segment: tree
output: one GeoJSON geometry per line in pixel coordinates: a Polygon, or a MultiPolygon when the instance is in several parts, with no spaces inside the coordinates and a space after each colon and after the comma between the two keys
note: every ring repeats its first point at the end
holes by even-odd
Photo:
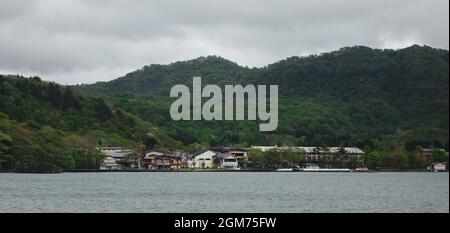
{"type": "Polygon", "coordinates": [[[47,96],[48,99],[54,106],[59,107],[61,104],[61,91],[57,84],[51,83],[49,83],[48,87],[47,96]]]}
{"type": "Polygon", "coordinates": [[[62,96],[62,100],[61,102],[63,110],[65,111],[70,108],[75,108],[73,109],[79,110],[81,109],[81,105],[74,93],[70,88],[65,88],[64,92],[62,96]]]}
{"type": "Polygon", "coordinates": [[[194,153],[202,149],[204,146],[198,143],[192,143],[194,144],[190,144],[184,147],[184,151],[185,150],[189,153],[194,153]]]}
{"type": "Polygon", "coordinates": [[[448,153],[444,152],[446,151],[442,149],[434,149],[432,153],[433,161],[434,162],[448,162],[449,158],[448,153]]]}
{"type": "Polygon", "coordinates": [[[263,159],[262,161],[263,167],[268,168],[276,168],[280,167],[281,164],[282,166],[283,160],[283,154],[282,150],[275,148],[274,148],[267,151],[263,152],[263,159]]]}
{"type": "Polygon", "coordinates": [[[291,167],[298,165],[304,160],[305,152],[304,150],[300,151],[295,151],[291,149],[285,149],[287,150],[283,150],[283,159],[288,162],[288,166],[291,167]]]}
{"type": "Polygon", "coordinates": [[[12,142],[12,138],[7,134],[0,132],[0,171],[6,165],[10,170],[12,166],[12,163],[14,162],[14,158],[11,154],[10,156],[9,152],[8,152],[12,142]]]}
{"type": "Polygon", "coordinates": [[[145,137],[144,143],[146,147],[146,148],[151,149],[153,149],[156,144],[158,144],[158,139],[153,135],[155,134],[149,133],[148,132],[146,139],[145,137]]]}
{"type": "Polygon", "coordinates": [[[57,164],[58,164],[60,168],[67,169],[71,169],[75,168],[76,164],[76,162],[74,158],[72,157],[70,153],[67,152],[56,158],[57,164]]]}
{"type": "Polygon", "coordinates": [[[408,153],[403,147],[398,147],[400,148],[397,148],[388,153],[387,160],[388,164],[386,165],[391,168],[404,170],[410,168],[410,163],[408,153]]]}
{"type": "Polygon", "coordinates": [[[412,151],[411,154],[412,152],[411,164],[412,168],[417,169],[424,169],[428,167],[430,162],[430,157],[421,152],[423,151],[422,150],[420,146],[416,146],[415,150],[412,151]]]}
{"type": "Polygon", "coordinates": [[[248,153],[249,166],[254,167],[262,167],[263,165],[263,153],[261,150],[257,149],[250,149],[248,153]]]}
{"type": "Polygon", "coordinates": [[[111,109],[105,101],[105,100],[100,98],[96,100],[96,106],[95,108],[97,112],[97,116],[99,119],[104,121],[110,118],[113,114],[111,109]]]}
{"type": "Polygon", "coordinates": [[[367,153],[365,157],[365,162],[368,168],[371,169],[378,169],[381,165],[381,156],[379,152],[375,151],[370,151],[372,152],[367,153]]]}

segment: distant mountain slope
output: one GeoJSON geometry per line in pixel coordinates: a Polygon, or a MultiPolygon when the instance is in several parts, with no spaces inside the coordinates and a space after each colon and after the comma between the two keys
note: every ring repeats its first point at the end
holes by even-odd
{"type": "Polygon", "coordinates": [[[193,76],[202,76],[205,84],[210,83],[221,85],[226,84],[232,84],[263,83],[280,85],[280,90],[283,95],[309,96],[326,95],[346,100],[356,97],[379,97],[378,93],[388,93],[392,96],[402,96],[402,99],[409,100],[415,93],[403,87],[414,88],[421,92],[416,95],[431,94],[430,98],[441,98],[448,94],[448,88],[440,84],[448,82],[448,51],[426,47],[414,46],[399,50],[382,50],[359,46],[343,48],[337,51],[305,57],[292,57],[263,68],[256,68],[250,69],[216,56],[203,57],[188,61],[173,63],[169,65],[150,65],[109,82],[101,82],[89,85],[82,85],[83,89],[93,92],[108,93],[127,93],[151,95],[163,95],[167,96],[171,87],[176,84],[191,84],[193,76]],[[429,89],[433,89],[433,93],[428,93],[429,89]]]}
{"type": "Polygon", "coordinates": [[[145,66],[141,69],[127,74],[125,76],[109,82],[100,82],[90,85],[82,85],[82,89],[96,93],[128,93],[150,95],[156,96],[160,95],[167,96],[171,87],[177,84],[187,84],[192,85],[192,76],[201,76],[205,78],[204,83],[222,84],[233,83],[238,83],[246,79],[252,75],[252,70],[240,66],[223,58],[215,56],[201,57],[193,60],[182,62],[177,62],[170,65],[153,65],[145,66]]]}
{"type": "Polygon", "coordinates": [[[401,119],[400,126],[408,127],[429,126],[434,123],[439,124],[448,121],[449,74],[448,51],[434,49],[429,47],[412,46],[408,48],[396,51],[390,50],[376,50],[365,47],[358,47],[344,48],[338,51],[305,58],[291,58],[269,66],[264,73],[261,79],[268,83],[277,83],[284,96],[316,97],[324,99],[335,99],[346,103],[352,112],[371,111],[374,118],[396,118],[401,119]],[[403,119],[408,119],[406,123],[403,119]]]}
{"type": "Polygon", "coordinates": [[[183,62],[178,62],[168,65],[149,65],[113,81],[79,86],[83,90],[93,93],[105,95],[111,103],[133,113],[154,124],[169,135],[185,144],[201,143],[206,144],[251,144],[354,145],[367,146],[394,136],[401,144],[421,144],[428,145],[435,143],[448,146],[449,92],[449,51],[423,46],[415,46],[398,50],[380,50],[359,46],[343,48],[337,51],[306,57],[294,57],[260,68],[250,69],[216,56],[205,57],[183,62]],[[175,122],[170,119],[169,108],[173,99],[168,99],[170,88],[176,84],[191,85],[193,76],[201,76],[204,84],[278,84],[280,93],[280,122],[277,130],[270,133],[259,133],[255,122],[175,122]]]}
{"type": "Polygon", "coordinates": [[[134,147],[148,138],[148,133],[153,131],[150,124],[141,120],[137,117],[118,108],[111,107],[103,98],[89,96],[71,88],[48,82],[42,81],[38,77],[28,78],[13,76],[0,76],[0,169],[25,170],[57,170],[67,168],[97,168],[102,161],[101,156],[95,147],[101,145],[108,145],[134,147]]]}

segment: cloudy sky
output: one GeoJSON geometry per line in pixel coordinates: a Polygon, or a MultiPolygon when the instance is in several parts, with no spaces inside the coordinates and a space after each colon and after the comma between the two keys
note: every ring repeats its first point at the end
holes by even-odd
{"type": "Polygon", "coordinates": [[[334,50],[344,46],[363,45],[378,48],[401,48],[417,44],[449,49],[449,0],[443,0],[274,0],[163,0],[151,0],[0,0],[0,73],[39,75],[44,79],[66,84],[89,83],[114,79],[145,65],[154,63],[163,64],[209,55],[218,55],[243,65],[260,67],[291,56],[299,56],[334,50]]]}

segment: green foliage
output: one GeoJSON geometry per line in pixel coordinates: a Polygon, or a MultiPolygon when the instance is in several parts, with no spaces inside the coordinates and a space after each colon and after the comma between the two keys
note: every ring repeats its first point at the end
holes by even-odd
{"type": "Polygon", "coordinates": [[[384,157],[383,155],[383,166],[389,168],[395,168],[405,170],[411,168],[410,163],[411,153],[407,152],[404,148],[397,148],[393,150],[388,152],[384,157]]]}
{"type": "MultiPolygon", "coordinates": [[[[219,57],[202,57],[194,60],[166,65],[149,65],[113,81],[73,87],[67,87],[43,81],[38,77],[26,78],[14,76],[0,76],[0,150],[1,169],[39,169],[86,168],[96,167],[101,159],[95,148],[97,143],[106,146],[122,146],[136,148],[142,144],[149,148],[170,148],[185,149],[192,152],[208,146],[225,145],[245,146],[258,145],[355,146],[367,149],[366,163],[370,167],[396,168],[403,169],[424,167],[424,158],[417,157],[414,152],[418,146],[448,149],[449,113],[449,51],[417,46],[399,50],[380,50],[357,46],[319,55],[304,57],[294,57],[260,68],[243,67],[219,57]],[[169,114],[170,105],[175,100],[169,97],[170,88],[177,84],[191,85],[193,76],[201,76],[203,85],[216,84],[222,87],[228,84],[247,84],[266,85],[275,84],[279,86],[279,120],[278,129],[272,132],[259,132],[257,121],[172,121],[169,114]]],[[[301,158],[296,154],[284,154],[278,151],[271,151],[266,153],[252,153],[257,166],[270,167],[296,164],[301,158]]],[[[332,162],[337,166],[352,166],[343,155],[332,162]]],[[[437,153],[436,158],[443,161],[448,158],[437,153]]]]}
{"type": "MultiPolygon", "coordinates": [[[[0,132],[0,170],[2,169],[2,165],[5,164],[10,164],[14,157],[9,154],[9,150],[12,142],[12,139],[10,135],[0,132]]],[[[1,118],[0,118],[1,121],[3,119],[1,118]]]]}
{"type": "Polygon", "coordinates": [[[378,169],[381,165],[381,156],[379,152],[375,151],[370,151],[372,152],[367,153],[365,158],[366,166],[370,169],[378,169]]]}
{"type": "Polygon", "coordinates": [[[448,149],[449,93],[448,66],[448,51],[426,47],[414,46],[399,50],[382,50],[356,46],[341,49],[337,51],[314,56],[289,58],[266,67],[249,69],[219,57],[204,57],[189,61],[175,63],[168,65],[153,65],[145,67],[113,81],[81,86],[79,88],[97,94],[104,95],[110,103],[136,115],[158,127],[159,132],[166,135],[185,146],[196,143],[213,146],[220,145],[320,145],[324,144],[336,146],[343,145],[378,147],[380,151],[391,151],[397,147],[405,147],[410,153],[422,142],[428,141],[432,143],[437,140],[444,148],[448,149]],[[193,76],[201,76],[203,84],[216,84],[220,86],[227,84],[279,84],[279,121],[278,130],[271,132],[258,132],[258,122],[246,121],[172,121],[169,114],[170,105],[175,99],[168,98],[170,89],[174,84],[184,84],[191,87],[193,76]]]}
{"type": "Polygon", "coordinates": [[[448,154],[448,153],[441,149],[434,149],[432,153],[434,163],[435,162],[448,162],[449,157],[448,154]]]}
{"type": "Polygon", "coordinates": [[[38,171],[55,171],[63,169],[82,168],[98,168],[103,159],[103,155],[97,150],[97,142],[101,141],[103,146],[120,146],[134,148],[145,140],[148,134],[152,132],[151,125],[137,117],[120,109],[111,107],[103,98],[92,97],[74,89],[56,84],[42,81],[35,77],[30,79],[14,76],[0,77],[0,169],[9,170],[38,171]]]}
{"type": "Polygon", "coordinates": [[[266,168],[278,168],[283,166],[292,167],[298,165],[304,161],[305,157],[305,151],[294,151],[290,149],[281,150],[279,149],[272,149],[267,151],[261,152],[263,151],[257,149],[253,149],[249,151],[249,162],[250,160],[249,166],[253,167],[266,168]]]}

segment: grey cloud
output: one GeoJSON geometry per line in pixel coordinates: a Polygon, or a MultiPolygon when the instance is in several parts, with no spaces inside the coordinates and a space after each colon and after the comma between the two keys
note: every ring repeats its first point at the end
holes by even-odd
{"type": "Polygon", "coordinates": [[[282,0],[257,0],[241,1],[219,0],[169,0],[165,1],[111,0],[29,0],[2,0],[0,4],[0,73],[8,72],[40,75],[44,78],[62,83],[90,83],[101,80],[110,80],[150,63],[169,63],[174,61],[190,59],[200,56],[215,54],[248,66],[262,66],[290,56],[317,53],[337,49],[344,46],[363,45],[380,48],[401,48],[415,43],[448,49],[449,39],[449,2],[445,0],[385,0],[373,1],[351,0],[296,1],[282,0]]]}

